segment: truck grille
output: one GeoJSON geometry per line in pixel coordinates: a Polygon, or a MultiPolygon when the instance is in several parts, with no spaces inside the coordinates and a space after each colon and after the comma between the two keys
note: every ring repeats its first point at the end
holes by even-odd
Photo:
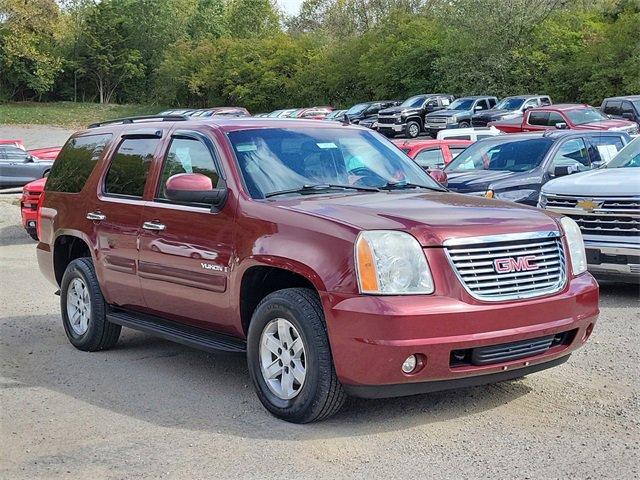
{"type": "Polygon", "coordinates": [[[580,198],[560,196],[546,196],[546,203],[545,208],[565,214],[577,222],[583,234],[588,235],[623,236],[640,236],[640,198],[634,197],[602,197],[580,198]]]}
{"type": "Polygon", "coordinates": [[[563,247],[559,232],[553,232],[537,232],[465,239],[450,239],[444,243],[446,251],[454,269],[466,290],[475,298],[488,301],[500,301],[535,297],[549,294],[559,291],[566,282],[566,267],[563,247]]]}
{"type": "Polygon", "coordinates": [[[395,123],[395,117],[385,117],[379,116],[378,119],[378,123],[381,124],[391,124],[395,123]]]}
{"type": "Polygon", "coordinates": [[[427,120],[427,124],[443,125],[447,123],[448,117],[429,117],[427,120]]]}

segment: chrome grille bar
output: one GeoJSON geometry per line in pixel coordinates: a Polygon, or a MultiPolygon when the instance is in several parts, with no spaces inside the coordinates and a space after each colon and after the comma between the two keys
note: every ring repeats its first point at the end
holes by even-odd
{"type": "Polygon", "coordinates": [[[467,291],[475,298],[487,301],[501,301],[542,296],[557,292],[565,285],[567,275],[563,245],[559,232],[551,231],[460,239],[451,239],[444,242],[447,255],[459,279],[467,291]],[[495,261],[507,263],[512,269],[500,274],[495,261]],[[530,270],[517,263],[523,261],[524,256],[530,270]]]}

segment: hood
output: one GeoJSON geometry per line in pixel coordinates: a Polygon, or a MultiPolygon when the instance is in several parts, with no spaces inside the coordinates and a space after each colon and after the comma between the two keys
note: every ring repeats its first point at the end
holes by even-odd
{"type": "Polygon", "coordinates": [[[379,115],[386,115],[403,114],[407,114],[416,112],[420,112],[422,110],[419,108],[415,108],[396,106],[397,107],[392,107],[384,109],[379,111],[379,115]]]}
{"type": "Polygon", "coordinates": [[[277,207],[323,218],[354,227],[360,230],[385,229],[406,231],[414,235],[423,246],[440,246],[448,238],[470,237],[558,229],[557,225],[551,216],[540,210],[519,205],[514,203],[443,192],[423,192],[417,193],[392,192],[366,193],[347,195],[300,197],[277,201],[277,207]]]}
{"type": "Polygon", "coordinates": [[[448,188],[456,192],[463,193],[485,191],[491,186],[495,187],[497,182],[508,180],[510,181],[517,177],[522,176],[521,172],[500,171],[480,170],[470,170],[461,172],[445,171],[448,178],[448,188]]]}
{"type": "Polygon", "coordinates": [[[377,115],[371,115],[360,119],[360,123],[373,123],[377,121],[378,117],[377,115]]]}
{"type": "Polygon", "coordinates": [[[442,110],[435,111],[426,115],[426,118],[441,117],[467,116],[474,114],[471,110],[454,110],[444,109],[442,110]]]}
{"type": "Polygon", "coordinates": [[[474,118],[478,118],[497,119],[507,115],[522,114],[517,110],[495,109],[490,109],[483,112],[477,113],[473,115],[474,118]]]}
{"type": "Polygon", "coordinates": [[[631,195],[640,196],[640,183],[637,182],[638,168],[601,168],[585,172],[570,175],[552,180],[548,182],[543,186],[542,191],[544,193],[589,197],[594,196],[624,196],[631,195]]]}
{"type": "Polygon", "coordinates": [[[599,121],[585,124],[577,125],[573,128],[577,129],[598,130],[623,129],[624,130],[628,128],[637,125],[633,122],[622,120],[611,119],[609,120],[599,121]]]}

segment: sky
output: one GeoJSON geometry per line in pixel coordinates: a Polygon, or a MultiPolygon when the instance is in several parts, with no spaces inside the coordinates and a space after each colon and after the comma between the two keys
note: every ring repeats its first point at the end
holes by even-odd
{"type": "Polygon", "coordinates": [[[290,15],[294,15],[298,13],[303,0],[277,0],[279,6],[283,9],[286,14],[290,15]]]}

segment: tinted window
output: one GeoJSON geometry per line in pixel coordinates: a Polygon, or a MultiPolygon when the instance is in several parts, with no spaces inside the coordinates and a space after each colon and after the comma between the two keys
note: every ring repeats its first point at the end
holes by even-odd
{"type": "Polygon", "coordinates": [[[164,162],[159,189],[157,196],[160,199],[168,199],[165,186],[166,182],[171,176],[182,173],[196,173],[204,175],[211,178],[214,189],[217,185],[219,180],[219,175],[213,157],[205,144],[198,140],[193,139],[175,138],[172,142],[164,162]]]}
{"type": "Polygon", "coordinates": [[[640,168],[640,138],[637,138],[626,146],[611,162],[607,164],[605,168],[640,168]]]}
{"type": "Polygon", "coordinates": [[[2,146],[1,149],[3,153],[3,158],[8,162],[17,162],[21,163],[26,161],[28,154],[27,152],[19,148],[11,146],[2,146]]]}
{"type": "Polygon", "coordinates": [[[91,174],[106,145],[111,139],[111,134],[104,134],[100,135],[90,135],[71,138],[65,145],[59,154],[51,169],[51,171],[45,186],[45,191],[52,191],[72,193],[77,193],[81,191],[88,178],[91,174]]]}
{"type": "Polygon", "coordinates": [[[620,115],[621,106],[621,102],[619,101],[607,101],[604,108],[604,113],[611,115],[620,115]]]}
{"type": "Polygon", "coordinates": [[[123,195],[135,197],[142,197],[147,176],[156,149],[160,140],[155,138],[151,139],[126,139],[121,143],[113,157],[105,181],[105,193],[115,195],[123,195]]]}
{"type": "Polygon", "coordinates": [[[490,108],[493,108],[496,104],[496,100],[495,98],[491,98],[488,100],[490,108]]]}
{"type": "Polygon", "coordinates": [[[550,126],[554,126],[558,123],[566,123],[565,119],[558,113],[554,112],[549,112],[549,116],[547,121],[547,125],[550,126]]]}
{"type": "Polygon", "coordinates": [[[547,126],[548,124],[549,112],[531,112],[528,118],[528,122],[530,125],[547,126]]]}
{"type": "Polygon", "coordinates": [[[540,105],[544,106],[551,105],[551,101],[549,97],[542,97],[538,100],[540,101],[540,105]]]}
{"type": "Polygon", "coordinates": [[[634,114],[634,112],[633,107],[631,103],[627,101],[626,101],[622,103],[621,112],[622,114],[627,113],[634,114]]]}
{"type": "Polygon", "coordinates": [[[426,149],[419,152],[414,159],[421,167],[426,168],[442,168],[444,165],[444,159],[440,147],[435,149],[426,149]]]}
{"type": "Polygon", "coordinates": [[[487,100],[483,100],[485,99],[478,101],[476,107],[480,107],[484,110],[488,109],[488,107],[487,100]]]}
{"type": "Polygon", "coordinates": [[[446,168],[446,172],[470,170],[491,170],[521,172],[532,170],[540,164],[553,144],[552,139],[541,137],[513,140],[495,137],[492,139],[486,139],[470,146],[456,157],[446,168]]]}
{"type": "Polygon", "coordinates": [[[449,150],[451,154],[452,158],[455,158],[467,148],[465,147],[449,147],[449,150]]]}

